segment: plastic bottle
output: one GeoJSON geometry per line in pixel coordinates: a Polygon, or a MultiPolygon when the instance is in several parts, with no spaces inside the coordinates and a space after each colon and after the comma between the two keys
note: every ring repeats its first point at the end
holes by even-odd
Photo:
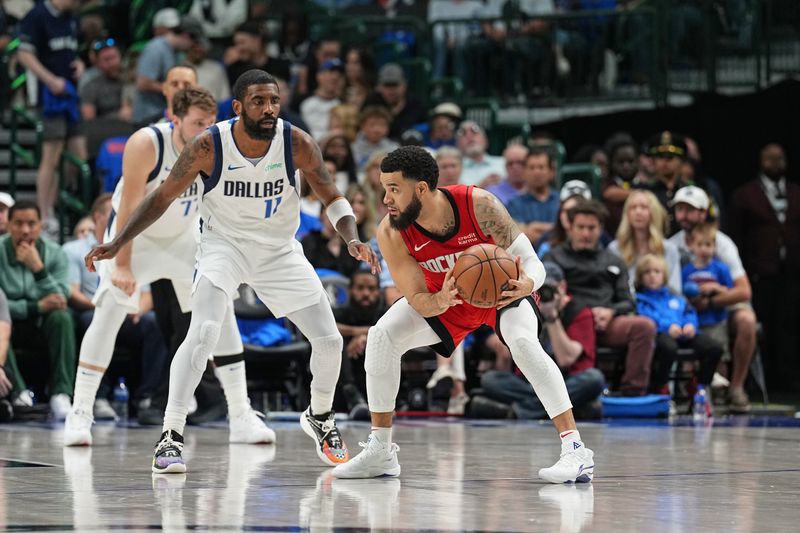
{"type": "Polygon", "coordinates": [[[118,417],[118,422],[127,422],[128,416],[129,392],[125,382],[125,377],[120,377],[116,386],[113,391],[113,399],[112,406],[118,417]]]}
{"type": "Polygon", "coordinates": [[[703,385],[698,385],[693,401],[692,413],[694,421],[702,421],[708,416],[707,401],[707,396],[703,385]]]}

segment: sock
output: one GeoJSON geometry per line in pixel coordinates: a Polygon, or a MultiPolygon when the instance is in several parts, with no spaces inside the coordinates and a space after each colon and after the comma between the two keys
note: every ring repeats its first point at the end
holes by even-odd
{"type": "Polygon", "coordinates": [[[380,443],[386,447],[391,446],[392,438],[392,428],[390,427],[386,428],[382,427],[371,427],[371,433],[380,443]]]}
{"type": "Polygon", "coordinates": [[[76,411],[80,410],[90,414],[93,413],[93,407],[99,385],[104,374],[104,372],[79,366],[77,370],[75,382],[75,387],[73,395],[73,410],[76,411]]]}
{"type": "Polygon", "coordinates": [[[221,384],[227,401],[229,416],[232,418],[240,415],[246,412],[250,407],[247,389],[245,367],[244,361],[240,361],[230,364],[217,366],[215,373],[221,384]]]}
{"type": "Polygon", "coordinates": [[[563,453],[569,452],[583,447],[583,446],[578,429],[571,429],[563,432],[559,435],[561,440],[562,452],[563,453]]]}

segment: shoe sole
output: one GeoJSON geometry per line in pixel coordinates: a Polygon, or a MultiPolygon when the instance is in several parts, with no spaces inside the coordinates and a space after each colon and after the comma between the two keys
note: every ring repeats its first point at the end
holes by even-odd
{"type": "Polygon", "coordinates": [[[577,478],[564,480],[559,478],[549,478],[541,473],[541,470],[539,473],[539,477],[544,480],[550,483],[557,484],[587,483],[592,482],[593,478],[593,467],[589,470],[584,470],[577,478]]]}
{"type": "Polygon", "coordinates": [[[91,437],[88,439],[65,440],[64,445],[66,447],[89,447],[92,445],[92,441],[91,437]]]}
{"type": "Polygon", "coordinates": [[[315,449],[318,456],[323,463],[329,466],[333,466],[334,467],[345,463],[338,463],[333,461],[324,454],[320,448],[318,440],[315,432],[306,419],[305,411],[300,415],[300,425],[304,432],[311,438],[312,438],[315,444],[315,449]]]}
{"type": "Polygon", "coordinates": [[[183,474],[187,471],[185,463],[173,463],[162,469],[152,466],[152,472],[158,474],[183,474]]]}
{"type": "Polygon", "coordinates": [[[380,478],[384,477],[391,478],[399,477],[401,473],[401,467],[398,463],[398,466],[384,471],[378,474],[372,475],[349,476],[345,474],[337,473],[335,468],[332,474],[336,479],[371,479],[380,478]]]}

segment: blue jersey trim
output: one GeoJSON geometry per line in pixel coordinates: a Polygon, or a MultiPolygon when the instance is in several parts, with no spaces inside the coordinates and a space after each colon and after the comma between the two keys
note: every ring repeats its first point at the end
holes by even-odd
{"type": "Polygon", "coordinates": [[[284,154],[285,166],[287,172],[289,184],[294,187],[299,197],[299,191],[297,191],[295,180],[295,170],[292,156],[291,123],[283,119],[284,154]]]}
{"type": "Polygon", "coordinates": [[[204,184],[204,188],[203,197],[217,186],[222,173],[223,155],[220,133],[219,129],[217,125],[212,125],[209,129],[212,135],[214,150],[214,166],[211,175],[203,178],[204,184]]]}
{"type": "Polygon", "coordinates": [[[156,164],[154,168],[150,173],[147,179],[147,183],[153,180],[159,175],[163,161],[164,143],[164,139],[162,133],[158,128],[151,126],[150,129],[155,133],[157,141],[157,159],[156,164]]]}

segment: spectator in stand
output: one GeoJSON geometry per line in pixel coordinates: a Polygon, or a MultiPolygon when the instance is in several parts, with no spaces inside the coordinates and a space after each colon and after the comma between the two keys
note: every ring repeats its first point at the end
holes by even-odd
{"type": "Polygon", "coordinates": [[[533,148],[525,159],[524,177],[526,184],[526,192],[515,197],[507,203],[510,216],[521,225],[521,229],[533,244],[537,243],[544,234],[552,229],[556,221],[560,203],[560,196],[558,191],[552,189],[555,174],[554,165],[548,150],[540,148],[533,148]]]}
{"type": "MultiPolygon", "coordinates": [[[[699,314],[708,309],[729,309],[728,325],[733,334],[732,361],[733,368],[730,374],[730,388],[728,393],[731,412],[749,412],[750,406],[744,386],[756,345],[756,316],[749,302],[752,292],[748,276],[743,266],[736,246],[730,238],[718,230],[715,239],[716,257],[729,268],[734,287],[722,294],[692,302],[699,314]]],[[[676,221],[683,229],[668,240],[677,246],[683,257],[690,257],[688,232],[695,226],[706,221],[710,202],[706,192],[696,186],[687,186],[678,191],[673,200],[676,221]]]]}
{"type": "Polygon", "coordinates": [[[313,53],[307,55],[304,65],[301,65],[297,70],[297,82],[292,86],[300,98],[297,99],[298,103],[304,98],[314,93],[317,88],[317,71],[320,66],[327,61],[334,59],[338,59],[342,57],[342,49],[341,44],[337,38],[329,35],[323,35],[313,48],[313,53]]]}
{"type": "Polygon", "coordinates": [[[346,137],[342,132],[333,131],[320,142],[320,147],[322,151],[323,159],[332,161],[335,166],[335,173],[331,175],[335,178],[337,188],[341,191],[346,190],[348,186],[357,182],[357,170],[351,146],[346,137]]]}
{"type": "Polygon", "coordinates": [[[80,90],[81,110],[81,117],[86,121],[102,118],[118,118],[125,121],[131,121],[133,112],[132,102],[124,101],[123,96],[124,80],[122,76],[122,56],[115,39],[109,38],[94,42],[91,46],[95,57],[95,65],[99,73],[80,90]]]}
{"type": "Polygon", "coordinates": [[[355,142],[358,131],[358,125],[360,112],[358,107],[348,104],[341,104],[332,108],[329,113],[329,122],[328,126],[329,132],[340,132],[345,136],[348,143],[355,142]]]}
{"type": "MultiPolygon", "coordinates": [[[[9,234],[0,237],[0,289],[7,295],[13,326],[11,341],[12,346],[44,348],[48,356],[50,374],[48,384],[51,413],[56,420],[63,420],[71,408],[70,395],[74,386],[76,341],[73,320],[66,308],[70,291],[67,256],[57,244],[41,237],[42,225],[40,210],[35,203],[20,199],[9,211],[9,234]]],[[[20,390],[26,386],[21,382],[20,390]]]]}
{"type": "Polygon", "coordinates": [[[508,206],[509,202],[514,198],[525,193],[527,183],[525,177],[526,161],[529,149],[521,144],[511,144],[503,151],[503,156],[505,164],[505,178],[499,183],[487,188],[487,190],[497,196],[504,205],[508,206]]]}
{"type": "Polygon", "coordinates": [[[338,387],[345,401],[352,420],[369,420],[369,409],[365,401],[366,391],[366,376],[364,372],[364,358],[368,329],[373,326],[386,310],[387,306],[381,297],[377,275],[365,270],[360,270],[353,273],[350,279],[347,304],[333,309],[338,329],[344,340],[344,349],[338,387]]]}
{"type": "Polygon", "coordinates": [[[233,45],[226,50],[223,59],[226,68],[229,85],[232,87],[241,74],[252,69],[261,69],[284,80],[289,80],[291,75],[290,63],[284,59],[279,59],[268,55],[266,41],[261,24],[255,21],[247,21],[238,26],[233,35],[233,45]]]}
{"type": "Polygon", "coordinates": [[[217,102],[223,102],[231,98],[231,86],[228,81],[226,70],[220,62],[209,58],[211,50],[211,44],[207,38],[203,38],[193,42],[186,55],[186,62],[195,69],[197,77],[197,84],[210,92],[217,102]]]}
{"type": "Polygon", "coordinates": [[[463,162],[461,153],[458,149],[448,146],[443,146],[436,151],[436,160],[439,171],[438,187],[454,185],[459,184],[462,175],[463,167],[463,162]]]}
{"type": "Polygon", "coordinates": [[[637,396],[646,394],[649,382],[656,330],[654,324],[648,318],[631,315],[635,309],[627,277],[627,268],[620,258],[600,246],[600,238],[606,212],[601,203],[593,201],[581,201],[568,212],[569,224],[567,241],[557,246],[543,258],[556,263],[564,270],[566,282],[577,305],[590,307],[593,315],[598,345],[626,349],[625,370],[621,379],[620,394],[627,396],[637,396]]]}
{"type": "Polygon", "coordinates": [[[678,348],[692,348],[700,365],[697,378],[699,384],[709,386],[723,351],[722,346],[710,335],[699,329],[698,314],[683,295],[673,292],[667,285],[667,279],[672,275],[663,257],[652,254],[646,254],[637,263],[635,271],[635,281],[637,310],[640,315],[651,319],[657,327],[656,347],[650,384],[653,393],[662,393],[666,390],[672,365],[678,359],[678,348]]]}
{"type": "Polygon", "coordinates": [[[91,216],[85,216],[80,219],[76,224],[73,233],[73,240],[78,240],[83,239],[87,237],[95,232],[96,228],[95,224],[91,216]]]}
{"type": "Polygon", "coordinates": [[[19,379],[19,372],[16,367],[16,363],[13,357],[13,352],[9,351],[12,323],[7,300],[4,292],[0,289],[0,423],[10,422],[13,418],[12,395],[15,391],[15,387],[19,384],[14,382],[19,379]]]}
{"type": "Polygon", "coordinates": [[[305,256],[316,269],[323,269],[334,270],[349,278],[358,268],[360,262],[348,253],[347,246],[339,236],[324,211],[320,216],[323,228],[319,231],[313,231],[304,237],[301,242],[305,256]]]}
{"type": "Polygon", "coordinates": [[[170,106],[164,96],[164,83],[170,69],[179,64],[180,54],[187,51],[191,46],[193,42],[203,38],[203,30],[198,20],[185,16],[181,18],[168,21],[170,25],[167,32],[163,36],[152,39],[144,48],[137,62],[137,74],[136,83],[137,91],[134,96],[133,115],[134,124],[141,125],[158,120],[165,107],[170,106]]]}
{"type": "Polygon", "coordinates": [[[768,378],[780,388],[787,390],[800,390],[800,369],[796,355],[800,349],[797,326],[800,322],[797,305],[800,300],[800,186],[786,178],[787,165],[785,151],[779,144],[769,143],[760,150],[760,176],[739,187],[733,194],[728,218],[730,235],[739,247],[745,268],[753,281],[753,305],[764,329],[762,344],[768,378]]]}
{"type": "Polygon", "coordinates": [[[610,166],[608,174],[604,177],[601,183],[601,190],[602,200],[609,213],[609,217],[606,224],[606,230],[612,234],[616,234],[617,229],[622,218],[623,210],[623,205],[628,196],[637,183],[635,179],[639,170],[638,160],[639,151],[634,139],[627,134],[618,134],[610,138],[605,145],[605,151],[607,152],[610,166]]]}
{"type": "Polygon", "coordinates": [[[395,63],[388,63],[381,68],[378,75],[376,91],[369,95],[363,104],[364,108],[375,105],[386,107],[390,111],[392,118],[389,138],[398,139],[403,132],[427,120],[427,112],[424,106],[415,98],[407,94],[407,83],[402,67],[395,63]]]}
{"type": "Polygon", "coordinates": [[[292,125],[297,127],[308,133],[310,129],[300,115],[292,108],[292,92],[286,80],[278,77],[275,77],[278,87],[281,100],[281,106],[279,116],[281,119],[289,121],[292,125]]]}
{"type": "Polygon", "coordinates": [[[186,65],[176,65],[168,70],[165,80],[162,85],[162,93],[166,102],[166,109],[162,110],[161,116],[158,118],[157,122],[165,122],[173,120],[172,112],[173,98],[179,90],[198,85],[197,74],[193,67],[186,65]]]}
{"type": "Polygon", "coordinates": [[[383,201],[385,193],[380,178],[380,164],[386,156],[386,152],[374,152],[368,160],[363,171],[364,173],[363,182],[371,193],[375,203],[376,220],[381,220],[387,213],[387,209],[383,201]]]}
{"type": "MultiPolygon", "coordinates": [[[[215,42],[229,42],[236,28],[247,20],[248,10],[248,0],[194,0],[188,12],[192,16],[200,22],[205,36],[215,42]]],[[[205,88],[211,90],[208,86],[200,84],[205,88]]]]}
{"type": "Polygon", "coordinates": [[[596,165],[600,170],[601,180],[605,180],[609,174],[609,159],[607,154],[602,147],[592,144],[588,144],[579,148],[575,153],[572,159],[572,163],[586,163],[596,165]]]}
{"type": "Polygon", "coordinates": [[[675,294],[682,294],[680,253],[676,245],[666,240],[664,232],[667,228],[667,213],[653,193],[645,190],[633,190],[625,201],[622,218],[615,239],[608,246],[608,250],[620,257],[627,266],[632,293],[634,289],[638,261],[646,255],[652,254],[663,258],[667,267],[665,271],[668,275],[667,286],[675,294]]]}
{"type": "MultiPolygon", "coordinates": [[[[546,276],[543,286],[539,290],[540,297],[539,306],[544,325],[543,347],[553,358],[564,375],[566,387],[577,418],[600,418],[601,408],[597,399],[604,389],[605,377],[595,366],[596,352],[596,335],[592,311],[588,306],[576,302],[569,293],[563,270],[554,262],[544,262],[546,276]]],[[[495,418],[545,419],[548,415],[525,378],[509,371],[491,370],[481,376],[481,387],[485,396],[474,396],[467,412],[468,416],[478,418],[490,417],[495,418]]]]}
{"type": "Polygon", "coordinates": [[[461,182],[467,185],[475,185],[485,188],[499,183],[505,173],[503,157],[495,156],[487,154],[488,139],[483,129],[473,121],[463,121],[456,132],[457,146],[464,157],[464,171],[461,182]]]}
{"type": "MultiPolygon", "coordinates": [[[[94,231],[86,236],[66,243],[61,247],[69,259],[69,276],[70,288],[69,307],[73,311],[80,339],[93,319],[95,305],[93,299],[100,278],[96,272],[89,272],[85,267],[85,256],[97,243],[102,241],[112,211],[111,194],[102,194],[95,200],[90,211],[90,219],[93,223],[94,231]]],[[[116,339],[116,347],[124,346],[140,352],[142,369],[140,386],[136,392],[137,403],[149,402],[166,369],[168,355],[166,345],[155,316],[149,286],[139,288],[141,292],[139,312],[126,317],[116,339]]],[[[111,390],[107,383],[102,383],[94,404],[94,419],[111,419],[116,416],[108,400],[111,390]]]]}
{"type": "Polygon", "coordinates": [[[682,167],[681,172],[685,183],[697,185],[708,193],[711,206],[711,213],[718,226],[726,227],[727,220],[724,217],[724,199],[723,192],[719,183],[705,172],[702,162],[702,157],[698,143],[692,137],[684,137],[687,147],[687,156],[682,167]]]}
{"type": "Polygon", "coordinates": [[[80,116],[76,86],[84,71],[84,63],[77,57],[78,43],[77,23],[73,13],[79,6],[78,0],[52,0],[48,2],[37,3],[20,22],[18,26],[20,42],[17,57],[22,66],[31,71],[39,82],[38,102],[43,114],[43,139],[36,181],[37,202],[42,216],[43,229],[48,236],[58,237],[59,228],[54,209],[58,196],[59,187],[56,170],[66,142],[68,150],[82,159],[87,157],[85,140],[79,133],[78,127],[80,116]]]}
{"type": "Polygon", "coordinates": [[[434,52],[432,75],[434,79],[444,78],[451,72],[453,76],[463,80],[466,76],[466,48],[467,42],[472,32],[471,24],[462,22],[448,22],[458,20],[471,19],[475,13],[482,6],[482,2],[475,0],[439,0],[428,3],[427,23],[432,27],[433,48],[434,52]],[[452,68],[447,70],[448,65],[452,68]]]}
{"type": "MultiPolygon", "coordinates": [[[[560,204],[556,221],[552,229],[544,234],[538,242],[534,244],[538,257],[544,257],[547,252],[567,239],[567,231],[569,227],[568,211],[580,201],[592,199],[591,191],[589,187],[585,182],[578,180],[571,180],[563,185],[559,193],[560,204]]],[[[601,246],[605,248],[612,239],[604,230],[600,239],[601,246]]]]}
{"type": "Polygon", "coordinates": [[[462,111],[455,103],[447,102],[440,103],[431,111],[431,115],[428,123],[426,139],[424,145],[429,148],[433,149],[437,149],[443,146],[456,146],[456,140],[455,132],[462,117],[462,111]]]}
{"type": "Polygon", "coordinates": [[[390,113],[384,108],[380,106],[369,106],[362,111],[359,118],[359,132],[352,146],[353,155],[358,169],[362,170],[373,153],[378,152],[389,153],[400,146],[388,137],[392,118],[390,113]]]}
{"type": "Polygon", "coordinates": [[[313,95],[305,99],[300,105],[300,112],[303,119],[311,129],[310,133],[318,142],[329,132],[329,122],[331,109],[341,104],[339,97],[344,69],[343,63],[339,59],[335,58],[326,61],[321,64],[316,74],[318,85],[313,95]]]}
{"type": "Polygon", "coordinates": [[[361,47],[354,47],[349,49],[345,55],[345,86],[344,99],[347,104],[353,105],[360,109],[375,85],[376,72],[376,68],[374,56],[368,49],[361,47]]]}
{"type": "Polygon", "coordinates": [[[0,236],[6,234],[8,230],[8,213],[9,209],[13,206],[15,202],[11,195],[5,192],[0,192],[0,236]]]}
{"type": "Polygon", "coordinates": [[[373,201],[368,190],[362,185],[354,182],[345,189],[345,197],[352,207],[354,212],[356,221],[359,238],[362,242],[368,242],[374,237],[377,226],[373,201]]]}
{"type": "MultiPolygon", "coordinates": [[[[284,7],[280,27],[280,34],[278,40],[272,40],[267,47],[269,56],[287,61],[292,65],[293,80],[295,75],[300,69],[294,67],[301,67],[302,63],[308,59],[310,45],[307,35],[308,24],[306,15],[302,9],[293,4],[289,4],[284,7]]],[[[329,57],[340,57],[337,52],[329,57]]],[[[264,20],[257,17],[250,17],[255,20],[264,20]]],[[[251,2],[251,10],[255,4],[251,2]]]]}

